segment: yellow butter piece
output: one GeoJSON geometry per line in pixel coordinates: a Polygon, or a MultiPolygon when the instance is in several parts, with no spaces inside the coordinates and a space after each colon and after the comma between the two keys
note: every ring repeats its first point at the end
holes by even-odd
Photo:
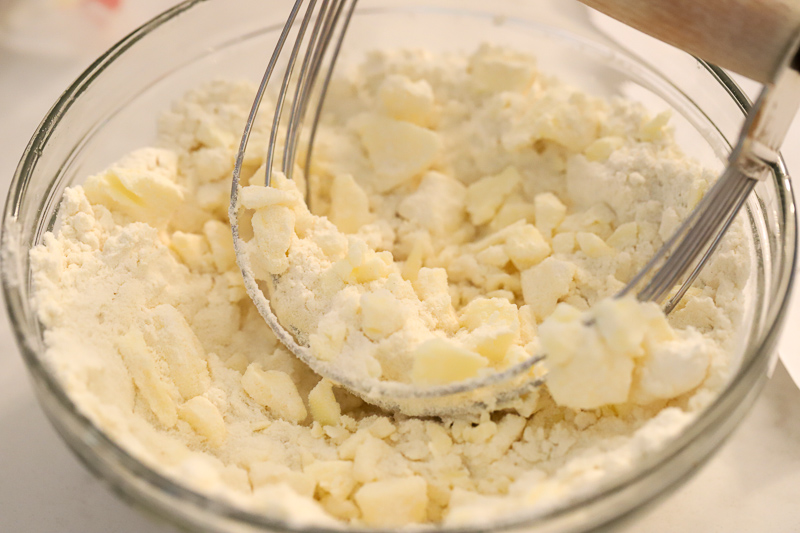
{"type": "Polygon", "coordinates": [[[241,380],[245,392],[258,403],[266,407],[278,417],[288,421],[298,423],[303,421],[307,416],[306,408],[291,377],[284,372],[273,370],[264,371],[256,364],[250,364],[241,380]]]}
{"type": "Polygon", "coordinates": [[[364,484],[355,494],[354,498],[362,513],[362,520],[367,526],[388,527],[400,526],[405,524],[422,522],[426,519],[428,501],[426,481],[422,477],[414,476],[413,477],[382,480],[364,484]]]}
{"type": "Polygon", "coordinates": [[[358,126],[358,132],[378,178],[373,185],[378,192],[386,192],[393,189],[429,169],[438,158],[442,147],[442,142],[437,133],[414,124],[376,115],[364,116],[358,126]]]}
{"type": "Polygon", "coordinates": [[[178,411],[179,417],[190,425],[196,432],[207,440],[210,446],[215,447],[219,447],[225,442],[227,435],[227,430],[222,416],[216,406],[203,396],[196,396],[182,405],[178,411]]]}
{"type": "Polygon", "coordinates": [[[468,379],[476,376],[479,370],[488,366],[488,360],[477,353],[461,347],[451,341],[439,338],[434,338],[420,344],[412,353],[413,364],[412,373],[413,382],[429,385],[442,384],[468,379]]]}
{"type": "Polygon", "coordinates": [[[333,390],[333,385],[329,380],[323,379],[312,389],[308,396],[309,408],[313,419],[324,426],[335,426],[340,424],[341,420],[341,408],[334,395],[333,390]]]}

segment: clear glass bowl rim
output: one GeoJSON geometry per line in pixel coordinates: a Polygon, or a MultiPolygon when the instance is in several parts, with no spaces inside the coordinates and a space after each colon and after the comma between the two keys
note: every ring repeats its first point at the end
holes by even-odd
{"type": "MultiPolygon", "coordinates": [[[[91,421],[81,413],[60,386],[56,377],[45,368],[38,353],[26,342],[26,332],[22,324],[26,313],[20,302],[25,296],[14,278],[8,255],[9,248],[12,244],[8,227],[18,214],[27,184],[39,159],[40,151],[74,101],[103,71],[129,48],[165,23],[198,5],[211,0],[186,0],[149,21],[117,43],[90,65],[59,98],[42,121],[25,150],[13,177],[5,204],[2,228],[0,263],[4,299],[17,344],[32,378],[46,390],[84,434],[76,436],[90,447],[102,447],[129,473],[153,487],[195,507],[207,510],[223,518],[249,526],[285,532],[317,531],[335,533],[343,529],[297,526],[286,521],[251,512],[192,490],[157,472],[135,458],[109,438],[91,421]]],[[[676,439],[625,474],[617,477],[602,490],[575,500],[550,512],[529,517],[521,513],[510,520],[497,522],[489,526],[446,528],[449,533],[515,529],[520,527],[543,526],[574,511],[598,502],[646,479],[658,468],[687,452],[695,440],[711,427],[725,426],[717,445],[737,426],[725,420],[734,409],[745,410],[749,408],[766,379],[766,375],[788,307],[797,261],[797,221],[793,190],[782,159],[771,178],[778,192],[781,211],[780,222],[793,236],[783,251],[783,267],[779,273],[780,301],[771,308],[774,319],[762,334],[759,348],[752,354],[746,354],[738,371],[724,390],[676,439]]],[[[700,63],[722,85],[745,114],[752,104],[735,82],[720,68],[698,59],[700,63]]],[[[658,493],[651,495],[597,526],[606,525],[629,515],[677,486],[692,473],[687,470],[661,487],[658,493]]],[[[692,461],[696,465],[710,458],[710,451],[692,461]]],[[[357,527],[357,531],[392,531],[357,527]]],[[[175,519],[162,509],[154,509],[169,518],[175,519]]]]}

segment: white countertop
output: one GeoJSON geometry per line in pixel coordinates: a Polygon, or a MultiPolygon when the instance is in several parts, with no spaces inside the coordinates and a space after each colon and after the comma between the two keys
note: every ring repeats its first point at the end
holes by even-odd
{"type": "MultiPolygon", "coordinates": [[[[775,533],[800,532],[800,392],[780,363],[754,409],[712,460],[698,475],[642,518],[626,528],[625,532],[670,533],[721,533],[744,532],[775,533]]],[[[27,375],[5,317],[0,322],[0,532],[19,533],[175,533],[175,528],[156,521],[120,501],[76,460],[45,418],[34,397],[27,375]]],[[[76,77],[85,62],[47,59],[0,49],[0,190],[6,192],[16,163],[34,129],[61,91],[76,77]]],[[[796,290],[787,328],[779,348],[800,358],[800,292],[796,290]]],[[[790,171],[800,172],[800,120],[796,120],[783,151],[790,171]]]]}

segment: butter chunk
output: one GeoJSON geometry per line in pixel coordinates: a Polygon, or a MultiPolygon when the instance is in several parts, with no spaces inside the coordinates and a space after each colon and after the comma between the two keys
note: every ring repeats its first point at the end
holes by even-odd
{"type": "Polygon", "coordinates": [[[313,477],[308,474],[302,472],[294,471],[282,464],[270,461],[266,461],[255,463],[250,465],[249,470],[249,478],[252,485],[255,488],[282,483],[287,485],[298,494],[307,497],[313,497],[314,491],[316,487],[316,482],[313,477]]]}
{"type": "Polygon", "coordinates": [[[462,326],[470,330],[469,342],[479,354],[485,357],[494,363],[502,362],[511,346],[520,338],[520,325],[517,307],[506,300],[498,298],[478,298],[470,303],[461,310],[459,320],[462,326]]]}
{"type": "Polygon", "coordinates": [[[289,267],[289,261],[287,256],[294,234],[295,220],[295,213],[288,208],[278,205],[273,205],[257,210],[253,217],[252,223],[256,245],[266,268],[270,274],[278,275],[286,271],[289,267]]]}
{"type": "Polygon", "coordinates": [[[418,270],[417,278],[413,283],[414,290],[420,299],[436,320],[438,327],[448,331],[455,331],[457,321],[449,289],[447,278],[447,272],[441,268],[430,268],[424,267],[418,270]]]}
{"type": "Polygon", "coordinates": [[[371,222],[373,217],[370,212],[368,196],[350,174],[343,174],[335,177],[332,184],[330,194],[331,203],[328,219],[335,224],[338,229],[344,233],[356,233],[362,226],[371,222]]]}
{"type": "Polygon", "coordinates": [[[417,476],[403,478],[388,479],[364,484],[355,494],[354,498],[362,513],[362,520],[365,525],[379,527],[390,527],[401,526],[406,524],[423,522],[426,518],[428,501],[426,480],[417,476]]]}
{"type": "Polygon", "coordinates": [[[517,321],[517,308],[506,300],[495,298],[476,298],[459,311],[459,322],[461,326],[471,330],[476,329],[483,325],[494,322],[511,323],[517,321]]]}
{"type": "Polygon", "coordinates": [[[250,364],[241,380],[245,392],[258,403],[264,406],[280,418],[290,422],[300,423],[307,417],[307,410],[291,377],[284,372],[273,370],[265,371],[256,364],[250,364]]]}
{"type": "Polygon", "coordinates": [[[328,461],[317,461],[310,464],[304,468],[304,472],[312,477],[316,482],[318,487],[337,499],[344,500],[350,495],[356,484],[353,474],[353,463],[349,461],[337,460],[332,460],[328,461]]]}
{"type": "Polygon", "coordinates": [[[184,197],[183,189],[176,183],[177,175],[177,157],[175,153],[166,149],[146,148],[131,153],[102,173],[89,177],[83,186],[86,196],[91,203],[103,205],[113,211],[121,212],[138,221],[147,222],[155,226],[162,224],[172,216],[183,201],[184,197]]]}
{"type": "Polygon", "coordinates": [[[429,385],[444,384],[468,379],[476,376],[480,370],[488,365],[488,360],[477,353],[466,349],[446,339],[434,338],[420,344],[412,353],[413,364],[412,373],[413,382],[429,385]]]}
{"type": "Polygon", "coordinates": [[[375,341],[385,338],[402,328],[405,322],[405,310],[400,302],[392,293],[385,289],[380,289],[375,291],[362,294],[360,301],[361,305],[362,329],[365,335],[375,341]]]}
{"type": "Polygon", "coordinates": [[[590,161],[603,162],[607,160],[613,152],[624,146],[625,142],[624,138],[616,136],[609,136],[600,138],[591,143],[584,151],[586,158],[590,161]]]}
{"type": "Polygon", "coordinates": [[[497,231],[521,220],[534,223],[535,219],[535,207],[529,203],[521,201],[513,202],[509,200],[503,205],[489,224],[490,231],[497,231]]]}
{"type": "Polygon", "coordinates": [[[369,428],[369,432],[374,436],[381,439],[386,438],[393,434],[396,430],[396,428],[388,418],[384,417],[379,417],[369,428]]]}
{"type": "Polygon", "coordinates": [[[347,333],[347,326],[344,322],[333,317],[325,317],[320,322],[316,333],[312,333],[309,337],[309,343],[312,354],[317,358],[323,361],[331,361],[340,353],[345,341],[347,333]]]}
{"type": "Polygon", "coordinates": [[[537,265],[525,271],[521,275],[522,290],[525,303],[530,307],[537,320],[542,321],[554,311],[559,300],[568,294],[573,279],[577,271],[577,266],[573,263],[549,257],[537,265]]]}
{"type": "Polygon", "coordinates": [[[162,376],[157,364],[155,355],[147,345],[141,330],[134,326],[126,334],[118,339],[117,343],[120,354],[139,392],[161,425],[170,429],[176,424],[178,417],[176,403],[171,391],[171,384],[162,376]]]}
{"type": "Polygon", "coordinates": [[[639,137],[641,141],[648,142],[653,142],[663,138],[664,136],[664,131],[671,118],[671,111],[667,110],[660,113],[654,117],[642,123],[639,130],[639,137]]]}
{"type": "Polygon", "coordinates": [[[478,225],[489,223],[497,213],[503,203],[521,184],[521,177],[516,167],[508,167],[499,174],[482,178],[468,187],[466,193],[466,207],[473,224],[478,225]]]}
{"type": "Polygon", "coordinates": [[[550,192],[537,194],[534,199],[535,219],[536,226],[543,236],[549,239],[566,217],[567,209],[557,196],[550,192]]]}
{"type": "Polygon", "coordinates": [[[574,252],[576,247],[576,240],[574,232],[566,232],[562,233],[559,233],[553,236],[552,241],[552,248],[554,253],[563,254],[570,254],[574,252]]]}
{"type": "Polygon", "coordinates": [[[178,413],[180,418],[188,423],[196,433],[205,438],[211,447],[219,447],[225,442],[227,434],[227,430],[222,416],[218,409],[213,403],[203,396],[196,396],[182,405],[179,409],[178,413]]]}
{"type": "Polygon", "coordinates": [[[333,385],[329,380],[323,379],[310,392],[308,398],[309,408],[312,418],[324,426],[338,426],[341,421],[341,408],[335,397],[333,390],[333,385]]]}
{"type": "Polygon", "coordinates": [[[655,400],[663,400],[677,397],[694,389],[703,383],[707,375],[714,350],[713,343],[696,333],[689,333],[685,338],[668,342],[655,344],[642,360],[637,369],[637,378],[631,393],[631,399],[642,405],[655,400]]]}
{"type": "Polygon", "coordinates": [[[517,92],[523,92],[531,86],[536,75],[536,61],[531,57],[505,50],[495,46],[484,44],[479,49],[469,60],[469,69],[476,85],[485,91],[492,92],[512,91],[517,92]]]}
{"type": "Polygon", "coordinates": [[[267,187],[265,186],[249,185],[242,188],[239,194],[239,201],[242,206],[247,209],[258,210],[269,206],[280,205],[286,207],[294,207],[303,202],[303,198],[297,190],[285,190],[272,186],[267,187]]]}
{"type": "Polygon", "coordinates": [[[236,264],[236,259],[231,230],[229,226],[217,220],[209,220],[203,225],[203,230],[209,245],[215,266],[219,272],[226,272],[232,269],[236,264]]]}
{"type": "Polygon", "coordinates": [[[636,244],[638,237],[638,223],[634,221],[622,224],[618,227],[606,241],[607,244],[617,249],[623,249],[632,247],[636,244]]]}
{"type": "Polygon", "coordinates": [[[378,178],[373,185],[377,192],[386,192],[393,189],[428,170],[438,158],[442,147],[442,142],[437,133],[413,124],[375,115],[371,115],[362,118],[357,126],[358,132],[378,178]]]}
{"type": "Polygon", "coordinates": [[[615,252],[605,241],[596,234],[587,232],[578,232],[576,235],[576,240],[581,251],[591,258],[599,258],[613,255],[615,252]]]}
{"type": "Polygon", "coordinates": [[[395,119],[410,122],[424,127],[430,124],[435,107],[434,93],[428,81],[424,80],[413,81],[404,75],[393,74],[386,77],[378,91],[380,100],[387,115],[395,119]]]}
{"type": "Polygon", "coordinates": [[[385,458],[391,456],[395,451],[381,439],[366,435],[363,441],[356,449],[353,462],[353,469],[354,476],[358,481],[362,483],[374,481],[380,478],[381,474],[379,467],[380,462],[385,458]]]}
{"type": "Polygon", "coordinates": [[[186,400],[202,394],[210,387],[211,381],[204,348],[183,315],[173,306],[165,304],[155,308],[152,313],[153,322],[156,329],[157,349],[166,361],[170,376],[181,395],[186,400]]]}
{"type": "Polygon", "coordinates": [[[183,263],[193,270],[204,272],[210,272],[214,263],[210,248],[207,241],[203,235],[175,231],[170,239],[170,246],[177,254],[183,263]]]}
{"type": "Polygon", "coordinates": [[[516,268],[521,271],[529,268],[539,263],[551,254],[551,248],[537,228],[531,224],[521,224],[511,227],[505,242],[504,249],[506,253],[516,268]]]}
{"type": "Polygon", "coordinates": [[[634,356],[642,355],[644,350],[643,345],[648,326],[647,314],[642,311],[643,306],[657,306],[653,303],[642,304],[631,298],[608,298],[596,303],[592,310],[596,327],[609,349],[634,356]]]}
{"type": "Polygon", "coordinates": [[[635,354],[610,349],[603,341],[599,332],[591,323],[591,310],[585,314],[562,302],[550,317],[538,327],[542,348],[547,355],[545,362],[547,369],[547,387],[554,400],[560,405],[576,409],[595,409],[605,405],[625,403],[628,399],[633,377],[635,354]]]}
{"type": "Polygon", "coordinates": [[[429,231],[432,235],[447,236],[458,230],[465,218],[465,206],[466,188],[456,179],[436,171],[430,171],[423,176],[419,186],[415,192],[409,195],[399,204],[397,212],[403,219],[412,221],[429,231]]]}

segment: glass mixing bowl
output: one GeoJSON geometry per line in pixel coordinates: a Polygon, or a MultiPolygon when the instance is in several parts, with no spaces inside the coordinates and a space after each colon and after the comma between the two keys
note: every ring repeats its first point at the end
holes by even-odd
{"type": "MultiPolygon", "coordinates": [[[[251,513],[193,491],[147,467],[115,443],[77,409],[42,356],[46,350],[32,301],[29,252],[54,225],[63,189],[100,170],[129,151],[153,142],[155,115],[191,87],[215,78],[259,79],[289,8],[289,1],[237,0],[194,0],[183,3],[146,24],[103,55],[57,101],[30,142],[15,175],[5,209],[2,239],[3,289],[19,347],[28,366],[39,400],[54,426],[86,465],[127,499],[174,522],[199,531],[302,531],[289,521],[251,513]]],[[[455,1],[362,0],[346,42],[346,58],[372,47],[417,46],[440,50],[472,50],[482,41],[496,42],[537,53],[542,71],[553,73],[594,94],[622,96],[642,101],[652,110],[674,109],[678,138],[688,153],[707,165],[721,169],[749,106],[745,96],[722,71],[665,45],[651,43],[640,57],[641,46],[621,43],[615,33],[601,31],[585,8],[574,2],[494,0],[489,7],[481,0],[455,1]]],[[[678,437],[621,476],[610,480],[603,490],[568,501],[564,506],[540,516],[518,516],[492,524],[495,530],[548,532],[583,531],[617,524],[685,481],[719,446],[755,400],[776,357],[775,342],[784,318],[796,255],[796,219],[790,184],[783,166],[777,166],[771,179],[758,184],[746,210],[753,264],[739,346],[738,369],[721,395],[678,437]]]]}

